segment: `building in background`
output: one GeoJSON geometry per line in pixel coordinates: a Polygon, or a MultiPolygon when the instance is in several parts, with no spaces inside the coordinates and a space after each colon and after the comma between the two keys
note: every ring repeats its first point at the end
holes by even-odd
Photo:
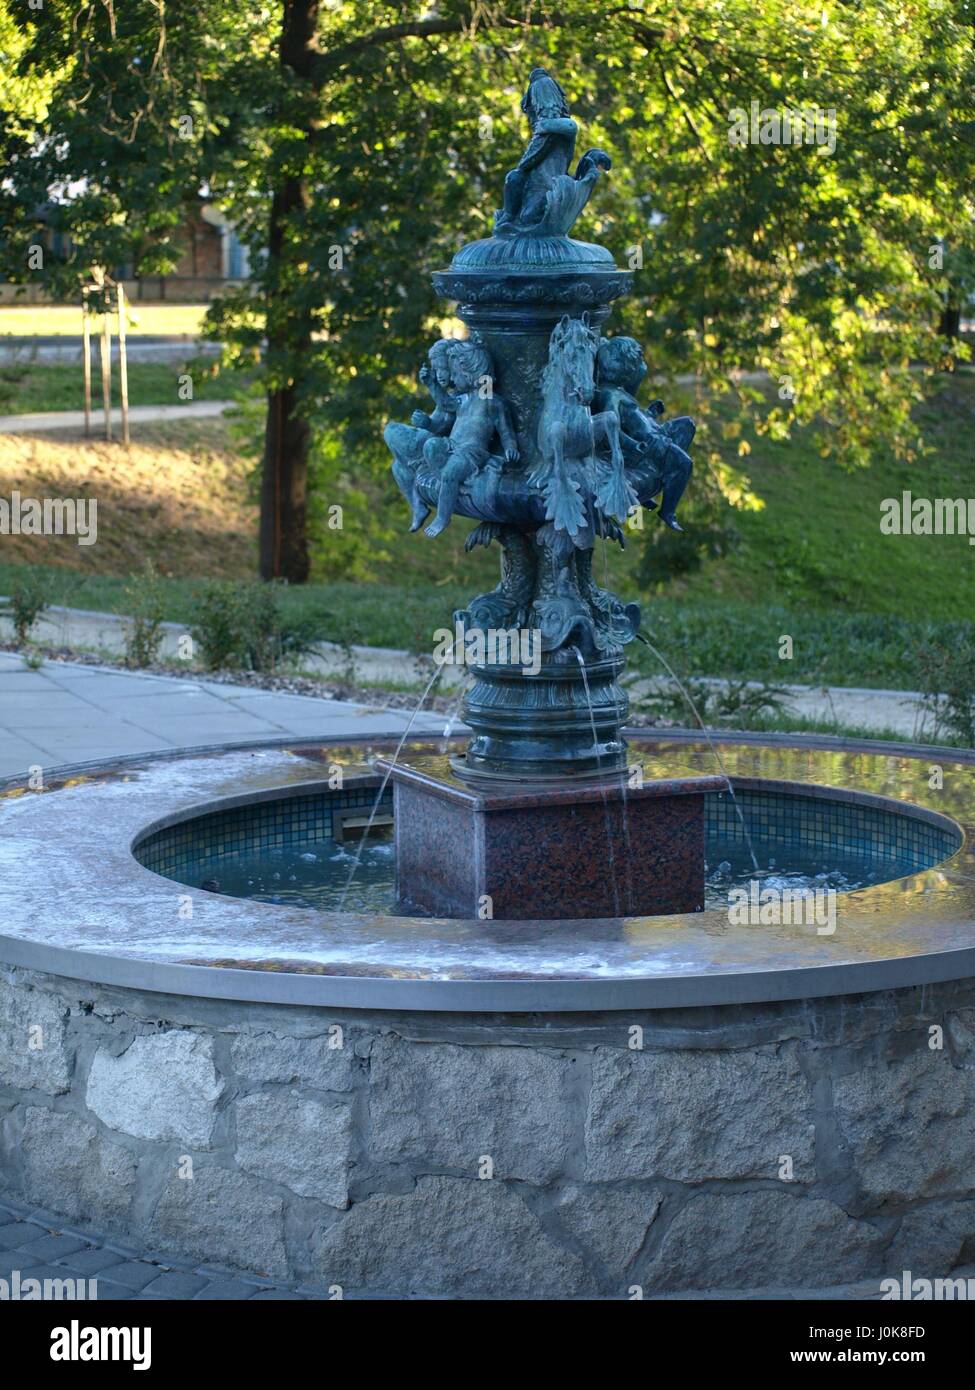
{"type": "MultiPolygon", "coordinates": [[[[114,280],[123,282],[129,301],[144,302],[206,303],[224,290],[250,278],[249,253],[217,205],[201,201],[197,207],[188,212],[178,236],[181,253],[175,268],[168,275],[135,277],[130,265],[111,267],[110,272],[114,280]]],[[[45,302],[48,296],[40,286],[0,282],[0,303],[27,304],[45,302]]],[[[56,256],[63,256],[71,245],[63,233],[47,229],[38,238],[56,256]]]]}

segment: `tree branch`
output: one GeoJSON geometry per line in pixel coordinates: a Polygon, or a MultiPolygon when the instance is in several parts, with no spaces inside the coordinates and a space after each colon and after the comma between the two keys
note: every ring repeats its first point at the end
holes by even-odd
{"type": "MultiPolygon", "coordinates": [[[[426,38],[435,36],[464,33],[476,29],[498,29],[514,30],[534,28],[557,28],[585,22],[559,11],[539,15],[533,14],[518,18],[505,15],[485,13],[480,6],[473,6],[465,15],[403,22],[379,28],[321,54],[314,64],[314,83],[318,87],[363,52],[413,37],[426,38]]],[[[625,6],[591,16],[596,20],[604,20],[619,16],[630,16],[634,13],[625,6]]],[[[641,39],[665,37],[665,30],[656,31],[645,25],[639,25],[641,39]]]]}

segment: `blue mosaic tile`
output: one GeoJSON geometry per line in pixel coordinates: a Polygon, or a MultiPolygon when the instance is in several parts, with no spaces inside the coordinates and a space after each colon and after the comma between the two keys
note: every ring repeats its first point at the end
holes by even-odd
{"type": "MultiPolygon", "coordinates": [[[[737,792],[737,808],[726,791],[705,797],[705,839],[709,858],[745,845],[745,831],[766,850],[786,857],[790,851],[869,859],[881,864],[892,878],[932,866],[952,854],[957,847],[952,833],[922,819],[867,805],[778,793],[744,790],[737,792]]],[[[336,790],[261,802],[201,816],[156,832],[137,847],[134,856],[147,869],[180,882],[228,859],[268,850],[310,846],[333,839],[333,811],[359,809],[367,816],[377,801],[375,787],[336,790]]],[[[392,811],[392,796],[388,791],[378,805],[381,812],[392,811]]]]}

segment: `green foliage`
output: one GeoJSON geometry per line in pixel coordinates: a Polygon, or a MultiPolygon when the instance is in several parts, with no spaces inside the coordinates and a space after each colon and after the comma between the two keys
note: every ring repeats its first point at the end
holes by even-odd
{"type": "Polygon", "coordinates": [[[274,671],[283,661],[294,660],[311,651],[322,638],[327,616],[319,608],[287,613],[282,606],[283,585],[258,581],[237,582],[226,580],[212,580],[202,584],[197,602],[192,635],[198,646],[203,663],[209,669],[245,669],[260,672],[274,671]]]}
{"type": "MultiPolygon", "coordinates": [[[[0,0],[20,84],[0,81],[7,160],[0,196],[0,271],[72,294],[94,266],[132,261],[140,274],[171,270],[177,256],[176,230],[202,192],[225,208],[252,252],[255,279],[210,307],[210,330],[238,361],[261,355],[262,387],[293,386],[316,434],[315,489],[350,513],[341,549],[314,519],[316,563],[326,575],[361,573],[375,542],[370,502],[389,463],[378,444],[384,418],[406,418],[416,397],[415,368],[447,313],[430,289],[429,269],[445,263],[461,241],[488,234],[503,174],[519,157],[526,134],[518,103],[530,66],[548,63],[563,80],[585,144],[610,148],[615,166],[579,224],[580,238],[605,240],[624,263],[639,248],[634,296],[617,309],[612,326],[647,341],[656,370],[697,373],[759,437],[781,441],[800,423],[816,421],[820,448],[845,468],[865,464],[876,440],[911,464],[921,456],[909,412],[927,369],[942,360],[937,320],[975,245],[973,154],[975,70],[969,0],[874,0],[800,8],[783,0],[667,0],[651,9],[567,0],[551,11],[517,0],[472,8],[468,0],[443,0],[434,13],[420,0],[345,0],[319,9],[318,57],[307,80],[284,79],[275,53],[283,0],[273,10],[219,0],[163,8],[151,0],[128,0],[124,7],[50,0],[38,12],[0,0]],[[836,148],[729,143],[729,112],[752,104],[778,108],[816,107],[836,113],[836,148]],[[286,177],[301,181],[279,254],[266,255],[271,198],[286,177]],[[40,271],[27,271],[26,254],[45,203],[49,226],[71,237],[40,271]],[[748,369],[767,369],[777,390],[769,401],[738,375],[748,369]],[[76,196],[51,205],[48,189],[70,179],[76,196]],[[941,268],[931,262],[936,243],[950,252],[941,268]]],[[[748,486],[705,432],[698,457],[730,507],[747,505],[748,486]]],[[[688,553],[727,544],[715,498],[699,501],[688,553]]],[[[683,563],[653,536],[664,571],[683,563]]]]}
{"type": "MultiPolygon", "coordinates": [[[[23,361],[0,365],[0,414],[30,413],[37,411],[81,410],[84,403],[82,373],[75,363],[40,363],[23,361]]],[[[193,378],[193,400],[231,399],[244,383],[237,372],[212,373],[211,365],[204,358],[196,362],[173,364],[168,363],[132,362],[127,367],[129,405],[133,406],[153,404],[178,404],[179,377],[186,373],[193,378]]],[[[113,366],[112,399],[116,408],[120,400],[118,366],[116,362],[113,366]]],[[[96,426],[101,402],[100,380],[93,384],[93,403],[96,426]]]]}
{"type": "Polygon", "coordinates": [[[693,727],[698,721],[708,727],[723,727],[747,729],[766,725],[770,717],[774,718],[784,714],[788,693],[785,687],[742,679],[733,679],[724,684],[693,678],[679,685],[668,677],[648,689],[639,677],[631,675],[628,679],[631,708],[637,711],[659,715],[672,722],[693,727]]]}
{"type": "Polygon", "coordinates": [[[931,717],[935,737],[946,733],[967,747],[975,748],[975,648],[970,631],[960,626],[951,639],[945,638],[925,644],[918,650],[916,667],[918,687],[922,694],[924,711],[931,717]]]}
{"type": "Polygon", "coordinates": [[[26,568],[18,576],[11,589],[10,600],[10,610],[17,646],[24,648],[27,644],[30,632],[36,622],[50,604],[50,589],[45,577],[33,569],[26,568]]]}
{"type": "Polygon", "coordinates": [[[147,560],[143,573],[126,587],[125,594],[129,609],[130,619],[124,637],[125,659],[127,666],[138,668],[150,666],[157,662],[164,635],[163,624],[165,617],[165,593],[157,571],[151,560],[147,560]]]}
{"type": "Polygon", "coordinates": [[[738,545],[740,533],[734,519],[735,513],[710,469],[698,470],[680,508],[681,533],[676,533],[660,523],[655,511],[644,512],[644,528],[637,579],[642,589],[647,590],[673,579],[698,572],[706,560],[714,560],[730,554],[738,545]]]}

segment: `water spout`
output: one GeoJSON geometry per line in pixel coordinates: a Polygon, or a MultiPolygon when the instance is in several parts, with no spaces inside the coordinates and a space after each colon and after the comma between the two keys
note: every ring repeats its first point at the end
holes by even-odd
{"type": "MultiPolygon", "coordinates": [[[[600,791],[604,812],[610,873],[615,913],[618,918],[621,914],[619,892],[615,868],[615,854],[613,844],[612,827],[608,800],[605,786],[600,782],[600,791]]],[[[577,645],[570,648],[574,652],[579,665],[587,701],[595,755],[598,770],[600,769],[601,757],[587,670],[583,654],[577,645]]]]}
{"type": "Polygon", "coordinates": [[[384,775],[355,853],[354,860],[339,903],[338,911],[343,912],[348,893],[360,865],[363,852],[392,772],[419,713],[434,684],[441,674],[441,667],[437,666],[423,691],[417,704],[413,710],[384,775]]]}
{"type": "Polygon", "coordinates": [[[687,688],[674,671],[670,664],[658,649],[641,631],[635,635],[652,653],[664,667],[686,701],[704,736],[721,772],[726,782],[735,812],[741,827],[756,876],[761,873],[749,832],[729,775],[719,752],[687,688]]]}

